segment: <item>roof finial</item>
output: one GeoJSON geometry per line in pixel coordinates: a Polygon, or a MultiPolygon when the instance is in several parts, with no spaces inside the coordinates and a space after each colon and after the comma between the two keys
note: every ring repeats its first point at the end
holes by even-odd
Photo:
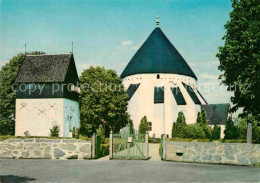
{"type": "Polygon", "coordinates": [[[26,42],[24,46],[25,46],[25,56],[26,54],[26,42]]]}
{"type": "Polygon", "coordinates": [[[72,52],[71,52],[73,55],[73,41],[72,44],[72,52]]]}
{"type": "Polygon", "coordinates": [[[160,23],[159,19],[159,15],[157,13],[156,23],[156,27],[159,27],[159,23],[160,23]]]}

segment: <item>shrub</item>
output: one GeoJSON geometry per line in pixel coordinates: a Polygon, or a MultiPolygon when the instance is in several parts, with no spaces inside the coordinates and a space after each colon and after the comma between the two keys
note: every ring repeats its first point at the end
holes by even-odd
{"type": "Polygon", "coordinates": [[[139,126],[139,130],[138,130],[140,134],[145,134],[148,129],[147,117],[145,115],[141,120],[139,126]]]}
{"type": "Polygon", "coordinates": [[[183,112],[179,112],[176,122],[177,123],[173,123],[172,130],[172,138],[177,137],[183,138],[185,137],[186,125],[186,120],[184,115],[183,112]]]}
{"type": "Polygon", "coordinates": [[[79,128],[73,127],[72,133],[72,137],[78,139],[79,139],[79,128]]]}
{"type": "Polygon", "coordinates": [[[25,137],[30,137],[31,135],[30,136],[29,131],[25,131],[24,133],[25,137]]]}
{"type": "Polygon", "coordinates": [[[204,131],[203,126],[199,125],[201,124],[195,123],[197,124],[191,124],[186,126],[186,131],[185,138],[198,139],[205,139],[206,137],[206,135],[204,131]]]}
{"type": "Polygon", "coordinates": [[[239,118],[235,120],[237,124],[238,133],[239,135],[239,139],[246,139],[247,137],[247,121],[244,119],[239,119],[239,118]]]}
{"type": "Polygon", "coordinates": [[[207,125],[207,115],[205,110],[202,110],[201,113],[201,120],[202,124],[207,125]]]}
{"type": "Polygon", "coordinates": [[[197,113],[197,118],[196,123],[201,124],[202,122],[202,116],[200,112],[197,113]]]}
{"type": "Polygon", "coordinates": [[[97,135],[100,135],[100,138],[102,145],[105,141],[105,130],[103,126],[101,125],[99,125],[99,128],[97,130],[97,135]]]}
{"type": "Polygon", "coordinates": [[[14,135],[14,131],[16,130],[14,130],[15,124],[14,120],[7,119],[3,118],[0,114],[0,135],[14,135]]]}
{"type": "Polygon", "coordinates": [[[224,131],[224,135],[225,133],[224,139],[238,139],[239,137],[238,130],[236,126],[235,126],[233,121],[230,117],[226,122],[226,129],[224,131]]]}
{"type": "Polygon", "coordinates": [[[58,125],[54,125],[52,128],[51,130],[50,128],[50,136],[53,137],[59,137],[59,133],[60,129],[58,125]]]}
{"type": "Polygon", "coordinates": [[[101,144],[100,146],[100,150],[102,157],[109,155],[109,144],[101,144]]]}
{"type": "Polygon", "coordinates": [[[220,139],[221,133],[221,127],[216,125],[216,123],[213,128],[212,134],[212,138],[213,140],[217,140],[220,139]]]}

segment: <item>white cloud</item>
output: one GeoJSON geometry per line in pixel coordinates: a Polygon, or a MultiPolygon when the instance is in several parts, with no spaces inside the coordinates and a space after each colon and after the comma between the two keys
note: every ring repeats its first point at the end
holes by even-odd
{"type": "Polygon", "coordinates": [[[199,75],[199,78],[204,79],[218,80],[218,75],[212,75],[205,73],[203,73],[199,75]]]}
{"type": "Polygon", "coordinates": [[[122,45],[125,46],[132,44],[132,41],[128,40],[126,40],[122,42],[122,45]]]}
{"type": "Polygon", "coordinates": [[[198,63],[194,62],[189,62],[188,64],[192,67],[198,67],[196,66],[203,67],[217,67],[215,66],[219,64],[219,62],[217,61],[210,61],[208,62],[203,62],[199,63],[198,61],[198,63]]]}

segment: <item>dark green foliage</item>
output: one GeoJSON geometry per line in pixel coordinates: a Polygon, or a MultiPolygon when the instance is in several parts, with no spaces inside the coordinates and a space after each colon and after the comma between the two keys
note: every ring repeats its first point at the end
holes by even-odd
{"type": "Polygon", "coordinates": [[[15,124],[14,120],[9,119],[5,119],[4,118],[0,119],[0,134],[3,135],[14,135],[14,130],[15,124]]]}
{"type": "Polygon", "coordinates": [[[127,108],[127,95],[125,91],[120,78],[114,70],[106,69],[102,67],[95,67],[97,68],[91,66],[90,68],[83,71],[80,78],[81,86],[80,102],[81,116],[81,128],[80,133],[83,135],[92,136],[96,131],[99,127],[100,123],[105,129],[107,135],[111,130],[116,133],[123,127],[127,124],[128,116],[126,112],[127,108]]]}
{"type": "MultiPolygon", "coordinates": [[[[3,135],[14,135],[14,128],[15,124],[14,120],[15,116],[15,99],[16,95],[15,91],[13,91],[12,87],[13,85],[18,72],[23,63],[25,54],[19,54],[15,56],[6,64],[0,69],[0,134],[3,135]]],[[[32,55],[40,54],[44,54],[44,52],[29,52],[31,53],[26,53],[32,55]]]]}
{"type": "MultiPolygon", "coordinates": [[[[239,139],[247,139],[247,120],[248,122],[247,118],[240,118],[236,119],[236,121],[239,135],[239,139]]],[[[253,127],[252,132],[252,139],[258,142],[260,142],[260,126],[258,126],[259,121],[253,120],[252,123],[253,127]]]]}
{"type": "Polygon", "coordinates": [[[100,147],[101,156],[103,157],[109,155],[109,144],[101,144],[100,147]]]}
{"type": "Polygon", "coordinates": [[[54,125],[52,128],[51,130],[50,128],[50,136],[53,137],[59,137],[60,127],[58,125],[54,125]]]}
{"type": "Polygon", "coordinates": [[[202,110],[201,113],[201,120],[202,124],[207,125],[207,115],[205,110],[202,110]]]}
{"type": "Polygon", "coordinates": [[[241,119],[239,118],[235,120],[238,131],[239,137],[239,139],[247,139],[247,123],[246,119],[241,119]]]}
{"type": "Polygon", "coordinates": [[[101,124],[97,130],[96,134],[99,135],[100,135],[100,141],[102,145],[105,141],[105,130],[103,126],[101,124]]]}
{"type": "Polygon", "coordinates": [[[141,120],[139,126],[139,130],[137,131],[141,134],[145,134],[147,132],[148,128],[147,118],[145,115],[141,120]]]}
{"type": "Polygon", "coordinates": [[[212,138],[213,140],[217,140],[220,139],[221,133],[221,127],[216,125],[216,123],[213,128],[212,134],[212,138]]]}
{"type": "Polygon", "coordinates": [[[73,127],[72,133],[72,137],[78,139],[79,139],[79,128],[73,127]]]}
{"type": "Polygon", "coordinates": [[[238,139],[239,137],[238,130],[236,126],[234,124],[233,120],[230,118],[226,121],[224,133],[225,134],[224,139],[238,139]]]}
{"type": "Polygon", "coordinates": [[[178,115],[176,123],[173,123],[172,132],[172,138],[177,137],[183,138],[185,137],[186,129],[186,122],[185,117],[183,113],[184,112],[179,112],[178,115]]]}
{"type": "Polygon", "coordinates": [[[197,119],[196,123],[201,124],[202,124],[202,117],[201,112],[198,112],[197,115],[197,119]]]}
{"type": "MultiPolygon", "coordinates": [[[[219,52],[217,55],[220,61],[219,70],[223,73],[220,78],[224,84],[228,86],[228,89],[234,92],[234,96],[230,98],[234,105],[231,111],[236,111],[239,107],[243,107],[243,112],[242,116],[246,116],[251,115],[259,119],[260,109],[259,100],[260,102],[260,20],[260,0],[233,0],[233,5],[232,3],[233,10],[230,14],[230,20],[225,24],[226,33],[223,38],[225,42],[224,46],[219,47],[219,52]]],[[[232,137],[233,139],[232,133],[228,133],[227,137],[232,137]]]]}
{"type": "Polygon", "coordinates": [[[186,132],[185,137],[181,137],[184,138],[200,139],[205,139],[206,137],[206,135],[203,128],[200,124],[196,123],[197,124],[191,124],[186,126],[186,132]]]}

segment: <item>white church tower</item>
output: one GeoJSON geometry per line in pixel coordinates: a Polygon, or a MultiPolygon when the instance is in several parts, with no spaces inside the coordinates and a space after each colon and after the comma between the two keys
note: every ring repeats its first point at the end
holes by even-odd
{"type": "Polygon", "coordinates": [[[56,55],[26,55],[20,70],[15,81],[16,83],[16,104],[15,127],[15,136],[24,136],[26,131],[32,136],[50,136],[50,130],[54,125],[58,125],[60,128],[59,137],[71,137],[72,133],[73,127],[80,128],[80,122],[79,99],[79,94],[75,89],[79,80],[73,54],[60,54],[56,55]]]}
{"type": "Polygon", "coordinates": [[[196,123],[197,113],[201,111],[201,105],[208,104],[197,89],[197,78],[187,63],[161,30],[159,26],[159,19],[157,16],[156,23],[156,27],[147,39],[139,49],[128,64],[121,75],[125,89],[127,89],[129,103],[128,110],[134,125],[134,129],[138,129],[141,118],[147,115],[149,130],[149,135],[157,138],[164,133],[170,135],[171,137],[172,123],[176,121],[179,112],[181,111],[185,114],[187,124],[196,123]]]}

